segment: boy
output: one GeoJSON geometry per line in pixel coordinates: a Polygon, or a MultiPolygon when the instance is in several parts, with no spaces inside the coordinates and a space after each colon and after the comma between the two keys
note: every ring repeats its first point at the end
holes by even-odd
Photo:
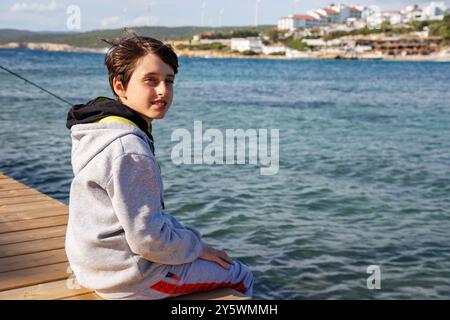
{"type": "Polygon", "coordinates": [[[155,157],[151,127],[152,120],[163,118],[171,105],[173,97],[173,84],[178,68],[178,59],[171,47],[149,37],[132,36],[113,41],[105,59],[109,75],[109,82],[116,100],[100,97],[82,105],[76,105],[68,112],[67,127],[71,129],[72,143],[72,164],[74,175],[70,192],[69,217],[66,238],[66,252],[72,269],[81,285],[95,290],[104,299],[160,299],[188,293],[229,287],[252,296],[253,276],[248,267],[238,261],[233,261],[224,251],[213,248],[203,242],[200,233],[194,229],[183,225],[172,216],[164,211],[163,186],[155,157]]]}

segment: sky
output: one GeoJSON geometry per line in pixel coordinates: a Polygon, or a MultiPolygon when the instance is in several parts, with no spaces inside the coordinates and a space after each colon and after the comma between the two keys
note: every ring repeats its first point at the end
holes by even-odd
{"type": "MultiPolygon", "coordinates": [[[[0,29],[17,29],[35,31],[85,31],[136,26],[238,26],[260,24],[276,24],[278,18],[294,13],[302,13],[334,3],[343,3],[367,6],[372,5],[377,5],[383,10],[391,10],[400,9],[412,4],[426,5],[431,1],[413,0],[356,0],[352,1],[314,0],[78,0],[0,0],[0,29]]],[[[444,2],[449,6],[449,0],[444,2]]]]}

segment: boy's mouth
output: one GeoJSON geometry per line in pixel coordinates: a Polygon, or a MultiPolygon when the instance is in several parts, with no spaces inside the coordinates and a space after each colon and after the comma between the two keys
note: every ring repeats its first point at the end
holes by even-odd
{"type": "Polygon", "coordinates": [[[158,108],[163,109],[167,106],[167,102],[163,100],[157,100],[152,102],[152,105],[157,107],[158,108]]]}

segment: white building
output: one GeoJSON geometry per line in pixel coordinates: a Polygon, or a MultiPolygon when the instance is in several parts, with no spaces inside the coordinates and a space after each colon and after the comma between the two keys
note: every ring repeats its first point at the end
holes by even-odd
{"type": "Polygon", "coordinates": [[[384,20],[383,16],[381,12],[379,12],[371,15],[366,18],[368,28],[369,27],[376,28],[380,26],[384,20]]]}
{"type": "Polygon", "coordinates": [[[379,27],[382,23],[386,21],[393,25],[402,23],[407,22],[415,21],[436,20],[442,20],[445,14],[447,7],[444,2],[432,2],[424,8],[422,8],[417,5],[413,5],[407,6],[404,10],[398,11],[378,11],[374,6],[365,8],[363,15],[369,27],[379,27]]]}
{"type": "Polygon", "coordinates": [[[332,5],[331,6],[316,10],[317,14],[326,15],[327,19],[329,23],[344,23],[351,18],[362,19],[363,7],[352,5],[354,6],[350,6],[342,4],[332,5]]]}
{"type": "Polygon", "coordinates": [[[308,11],[307,13],[312,16],[319,20],[321,25],[326,25],[328,22],[328,17],[325,11],[322,10],[324,9],[318,9],[314,11],[308,11]]]}
{"type": "Polygon", "coordinates": [[[328,7],[322,9],[323,11],[321,12],[325,12],[328,18],[328,22],[333,23],[337,23],[341,22],[340,19],[340,14],[338,10],[334,8],[328,7]]]}
{"type": "Polygon", "coordinates": [[[278,18],[277,29],[280,30],[287,30],[292,31],[296,29],[294,19],[291,17],[284,17],[279,19],[278,18]]]}
{"type": "Polygon", "coordinates": [[[291,16],[280,18],[278,21],[278,30],[286,30],[293,31],[299,28],[300,27],[304,27],[305,23],[302,19],[297,19],[300,17],[297,15],[289,15],[291,16]]]}
{"type": "Polygon", "coordinates": [[[404,19],[404,17],[400,11],[386,11],[388,12],[383,12],[383,13],[385,20],[385,21],[389,21],[391,25],[394,25],[402,23],[404,19]]]}
{"type": "Polygon", "coordinates": [[[405,21],[413,21],[436,20],[442,20],[448,9],[444,1],[439,2],[431,2],[427,7],[421,8],[417,5],[407,6],[402,12],[405,21]]]}
{"type": "Polygon", "coordinates": [[[261,53],[263,50],[262,51],[263,45],[262,40],[259,38],[252,38],[248,37],[250,38],[232,38],[231,41],[231,50],[233,50],[241,52],[248,51],[252,51],[257,53],[261,53]]]}
{"type": "Polygon", "coordinates": [[[363,28],[367,26],[367,22],[365,20],[361,19],[359,19],[351,17],[352,18],[347,19],[346,25],[353,30],[354,29],[359,29],[363,28]]]}
{"type": "Polygon", "coordinates": [[[230,46],[231,43],[231,39],[201,39],[198,41],[196,41],[200,44],[207,44],[220,43],[227,46],[230,46]]]}
{"type": "Polygon", "coordinates": [[[310,56],[308,52],[304,52],[289,48],[287,48],[286,51],[286,57],[294,59],[301,59],[310,58],[310,56]]]}
{"type": "Polygon", "coordinates": [[[278,21],[278,30],[286,30],[293,31],[299,28],[308,28],[318,26],[323,26],[331,23],[332,24],[345,23],[349,19],[353,18],[358,19],[362,19],[363,7],[357,6],[349,6],[340,4],[338,5],[331,5],[327,7],[309,11],[305,14],[297,15],[291,15],[287,17],[280,18],[278,21]]]}
{"type": "Polygon", "coordinates": [[[278,30],[285,30],[294,31],[298,29],[299,28],[308,28],[316,26],[318,26],[322,23],[320,18],[309,15],[289,15],[291,16],[280,18],[278,21],[278,30]]]}
{"type": "Polygon", "coordinates": [[[342,42],[342,40],[340,39],[335,39],[327,41],[326,41],[322,39],[303,39],[302,41],[310,47],[327,47],[340,46],[342,42]]]}
{"type": "Polygon", "coordinates": [[[380,15],[381,13],[381,9],[377,6],[373,5],[371,6],[365,7],[362,13],[362,19],[366,20],[370,17],[374,15],[380,15]]]}
{"type": "Polygon", "coordinates": [[[432,2],[422,10],[426,18],[430,20],[442,20],[447,10],[447,7],[445,3],[445,2],[440,1],[442,2],[432,2]]]}
{"type": "Polygon", "coordinates": [[[363,8],[364,7],[356,6],[352,6],[350,10],[350,16],[349,18],[361,19],[362,18],[363,8]]]}
{"type": "Polygon", "coordinates": [[[399,24],[412,21],[437,20],[442,20],[448,10],[447,4],[443,1],[432,1],[429,5],[422,8],[417,5],[411,5],[400,11],[388,11],[382,12],[379,7],[374,5],[366,7],[356,5],[332,4],[329,6],[310,11],[303,15],[291,15],[278,20],[278,29],[293,31],[302,28],[309,28],[317,26],[327,26],[331,24],[347,24],[347,26],[355,28],[365,25],[369,27],[380,27],[381,24],[386,21],[393,25],[399,24]]]}
{"type": "Polygon", "coordinates": [[[339,22],[341,23],[346,22],[347,19],[351,17],[351,8],[347,6],[340,6],[339,9],[339,22]]]}
{"type": "Polygon", "coordinates": [[[407,6],[402,12],[405,18],[405,22],[414,21],[421,21],[426,20],[426,19],[425,15],[422,9],[417,5],[410,5],[412,6],[407,6]]]}
{"type": "Polygon", "coordinates": [[[309,11],[308,10],[307,15],[310,16],[315,19],[316,25],[320,25],[328,23],[327,22],[326,16],[323,16],[318,13],[315,11],[309,11]]]}
{"type": "Polygon", "coordinates": [[[284,46],[277,45],[279,46],[273,45],[275,46],[263,46],[262,49],[262,53],[268,55],[275,53],[277,53],[284,52],[285,54],[287,48],[284,46]]]}

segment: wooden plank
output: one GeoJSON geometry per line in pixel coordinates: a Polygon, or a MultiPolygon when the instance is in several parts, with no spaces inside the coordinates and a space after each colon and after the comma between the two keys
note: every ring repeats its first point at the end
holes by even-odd
{"type": "Polygon", "coordinates": [[[6,222],[10,222],[24,220],[34,219],[48,217],[63,215],[68,215],[68,207],[63,207],[57,206],[57,207],[41,209],[42,208],[35,208],[31,210],[24,211],[18,212],[6,213],[0,214],[0,223],[6,222]]]}
{"type": "Polygon", "coordinates": [[[3,258],[0,258],[0,273],[5,272],[18,270],[53,264],[58,263],[67,262],[67,257],[64,249],[55,249],[57,250],[52,250],[22,255],[3,258]]]}
{"type": "Polygon", "coordinates": [[[70,273],[67,273],[69,265],[66,261],[65,263],[61,263],[45,266],[43,266],[14,271],[0,273],[0,291],[15,289],[27,286],[37,285],[37,284],[55,281],[60,280],[67,279],[70,273]]]}
{"type": "MultiPolygon", "coordinates": [[[[222,289],[211,290],[213,291],[195,293],[183,295],[171,298],[165,300],[251,300],[251,298],[233,289],[227,288],[220,288],[222,289]]],[[[88,293],[77,295],[70,297],[64,298],[61,300],[104,300],[94,292],[88,293]]]]}
{"type": "Polygon", "coordinates": [[[30,230],[12,232],[0,234],[0,245],[10,244],[41,239],[60,237],[65,236],[67,226],[63,225],[62,226],[58,226],[42,228],[30,230]]]}
{"type": "Polygon", "coordinates": [[[47,200],[31,203],[20,204],[6,205],[0,205],[0,214],[17,212],[34,210],[38,209],[53,208],[58,207],[63,208],[67,207],[67,206],[60,202],[56,200],[52,199],[48,200],[47,200]]]}
{"type": "Polygon", "coordinates": [[[221,288],[210,291],[194,293],[179,296],[167,299],[168,300],[251,300],[251,297],[246,296],[246,295],[235,290],[230,288],[221,288]]]}
{"type": "Polygon", "coordinates": [[[8,205],[17,204],[32,203],[51,200],[54,201],[54,199],[42,194],[34,194],[32,195],[22,195],[14,197],[12,197],[0,198],[0,205],[8,205]]]}
{"type": "MultiPolygon", "coordinates": [[[[64,247],[65,234],[68,217],[68,209],[66,205],[4,175],[0,171],[0,300],[9,299],[54,299],[77,300],[102,300],[94,291],[84,288],[70,289],[68,284],[73,283],[73,279],[69,279],[69,266],[64,247]]],[[[192,294],[173,298],[179,300],[229,300],[252,299],[231,289],[220,289],[215,291],[192,294]]]]}
{"type": "Polygon", "coordinates": [[[5,291],[0,292],[0,300],[44,300],[63,299],[68,297],[72,297],[77,295],[88,294],[93,292],[92,290],[80,287],[79,289],[69,289],[68,286],[67,280],[58,280],[60,281],[55,281],[11,290],[5,291]]]}
{"type": "Polygon", "coordinates": [[[8,190],[10,189],[4,190],[0,190],[0,199],[12,197],[20,197],[26,195],[30,195],[39,194],[43,195],[44,194],[34,189],[28,188],[25,189],[19,190],[8,190]]]}
{"type": "Polygon", "coordinates": [[[87,293],[79,295],[72,296],[72,297],[63,298],[60,300],[103,300],[101,297],[96,294],[94,293],[96,292],[90,292],[92,293],[87,293]]]}
{"type": "Polygon", "coordinates": [[[20,231],[27,230],[42,228],[46,227],[66,225],[68,220],[68,215],[64,214],[64,215],[34,219],[18,221],[0,223],[0,234],[4,233],[20,231]]]}
{"type": "Polygon", "coordinates": [[[15,185],[19,184],[22,185],[26,185],[16,180],[10,178],[8,179],[0,179],[0,185],[15,185]]]}
{"type": "Polygon", "coordinates": [[[42,239],[12,244],[0,245],[0,258],[22,255],[32,253],[51,250],[64,248],[65,244],[65,237],[55,237],[57,238],[42,239]]]}
{"type": "Polygon", "coordinates": [[[0,192],[11,190],[27,190],[30,188],[24,185],[0,185],[0,192]]]}

